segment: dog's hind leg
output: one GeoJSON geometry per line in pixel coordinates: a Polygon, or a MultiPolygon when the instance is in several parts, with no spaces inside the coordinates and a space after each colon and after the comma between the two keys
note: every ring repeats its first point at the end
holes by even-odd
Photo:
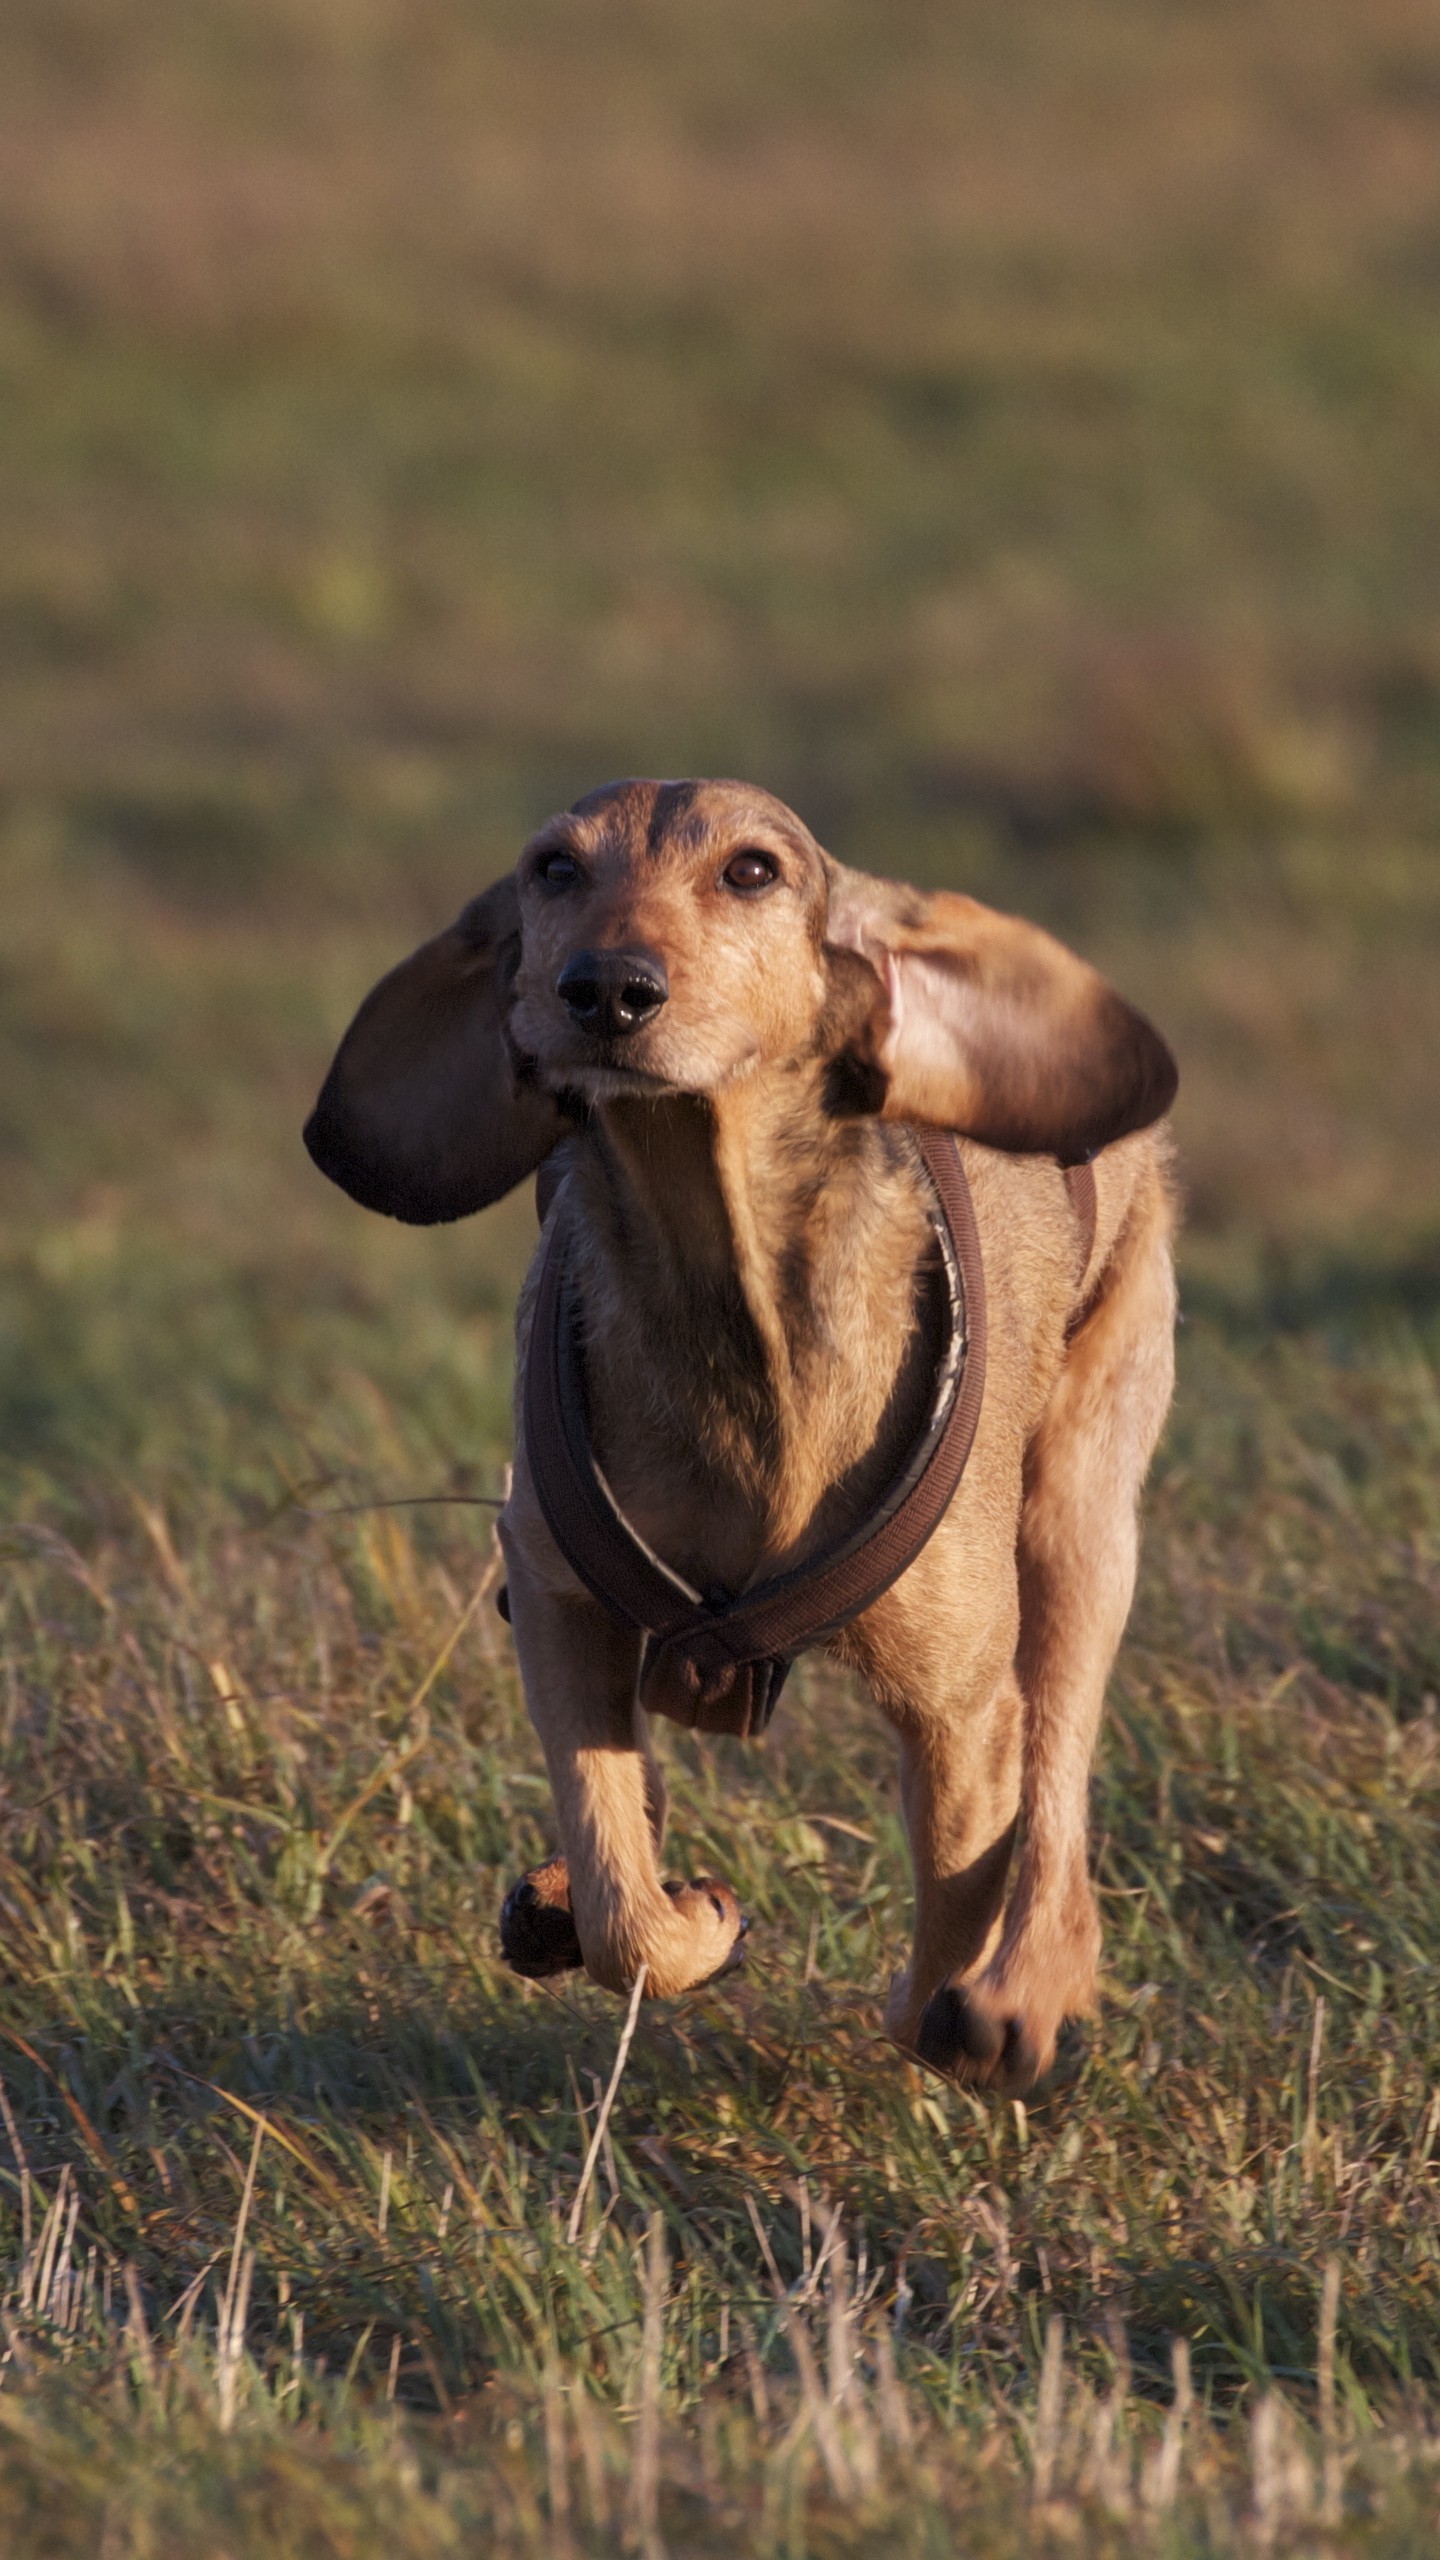
{"type": "Polygon", "coordinates": [[[587,1594],[565,1595],[548,1575],[536,1573],[502,1523],[509,1573],[509,1605],[527,1704],[545,1750],[563,1853],[514,1887],[502,1915],[502,1946],[521,1972],[557,1971],[580,1960],[593,1978],[611,1990],[627,1991],[644,1963],[649,1996],[673,1996],[713,1977],[735,1960],[744,1925],[731,1889],[713,1880],[665,1884],[656,1857],[664,1819],[664,1789],[646,1741],[645,1719],[635,1700],[641,1640],[616,1624],[587,1594]]]}
{"type": "MultiPolygon", "coordinates": [[[[892,1981],[886,2008],[886,2032],[902,2047],[913,2050],[930,1995],[953,1973],[967,1973],[983,1963],[997,1939],[1020,1802],[1022,1702],[1009,1661],[1000,1676],[978,1684],[984,1704],[960,1713],[924,1713],[892,1697],[886,1704],[899,1733],[901,1797],[911,1849],[915,1891],[914,1939],[910,1962],[892,1981]]],[[[952,1693],[939,1690],[948,1709],[952,1693]]]]}
{"type": "Polygon", "coordinates": [[[1088,1781],[1107,1680],[1131,1604],[1136,1569],[1138,1496],[1172,1393],[1174,1305],[1170,1202],[1159,1170],[1139,1193],[1110,1263],[1100,1298],[1074,1338],[1028,1456],[1018,1553],[1022,1617],[1016,1666],[1025,1702],[1022,1844],[1000,1944],[978,1973],[953,1978],[933,1996],[920,2023],[916,2049],[939,2067],[1016,2089],[1027,2087],[1051,2065],[1062,2020],[1093,2010],[1100,1939],[1098,1912],[1088,1872],[1088,1781]]]}
{"type": "Polygon", "coordinates": [[[1020,1450],[1013,1451],[1013,1501],[979,1506],[965,1536],[951,1522],[886,1596],[835,1641],[834,1651],[862,1675],[899,1738],[901,1799],[911,1854],[915,1899],[913,1943],[909,1963],[892,1978],[885,2013],[886,2033],[912,2051],[927,2003],[949,1977],[979,1970],[996,1946],[1021,1800],[1023,1702],[1013,1668],[1019,1618],[1012,1525],[1019,1506],[1020,1450]]]}

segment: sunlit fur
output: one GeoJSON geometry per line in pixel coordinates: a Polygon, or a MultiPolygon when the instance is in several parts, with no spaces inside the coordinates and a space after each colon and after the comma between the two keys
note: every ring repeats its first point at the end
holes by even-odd
{"type": "MultiPolygon", "coordinates": [[[[1087,1779],[1108,1673],[1133,1593],[1138,1492],[1171,1395],[1174,1298],[1164,1110],[1175,1078],[1164,1044],[1093,972],[1033,928],[953,896],[919,894],[842,869],[782,805],[742,784],[615,785],[554,820],[526,847],[502,910],[515,927],[484,973],[541,1154],[554,1134],[536,1104],[548,1095],[571,1124],[567,1210],[584,1309],[591,1429],[604,1472],[640,1533],[693,1580],[730,1586],[804,1558],[861,1518],[912,1440],[929,1390],[930,1349],[915,1313],[921,1264],[933,1249],[924,1179],[903,1123],[921,1117],[960,1128],[982,1241],[989,1310],[989,1369],[975,1446],[956,1501],[914,1566],[835,1642],[897,1730],[917,1896],[913,1954],[889,1992],[890,2034],[946,2068],[1021,2089],[1050,2065],[1062,2019],[1093,2007],[1100,1928],[1087,1870],[1087,1779]],[[577,1022],[556,987],[567,958],[595,949],[644,951],[665,965],[669,1001],[608,1046],[577,1022]],[[1099,1137],[1097,1232],[1085,1267],[1075,1211],[1054,1152],[1076,1153],[1099,1137]],[[727,885],[726,863],[745,848],[770,854],[777,876],[756,896],[727,885]],[[1025,1154],[974,1142],[1002,1130],[1025,1154]]],[[[742,1916],[726,1886],[664,1887],[659,1859],[666,1799],[636,1694],[640,1646],[578,1583],[544,1526],[518,1416],[514,1488],[500,1526],[527,1702],[546,1751],[577,1939],[574,1954],[600,1983],[675,1995],[734,1959],[742,1916]]],[[[505,1103],[456,1090],[450,1103],[515,1179],[505,1103]]],[[[396,1041],[413,1069],[415,1022],[402,1021],[404,971],[395,973],[396,1041]]],[[[364,1153],[366,1116],[353,1101],[346,1144],[364,1153]]],[[[544,1894],[552,1916],[564,1876],[551,1864],[544,1894]]],[[[531,1300],[518,1317],[523,1368],[531,1300]]]]}

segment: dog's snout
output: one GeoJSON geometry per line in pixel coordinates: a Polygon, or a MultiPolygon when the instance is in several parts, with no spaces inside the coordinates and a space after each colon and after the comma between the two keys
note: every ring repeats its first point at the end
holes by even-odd
{"type": "Polygon", "coordinates": [[[577,952],[567,962],[557,982],[557,990],[575,1021],[588,1031],[607,1037],[626,1036],[652,1017],[667,1000],[670,991],[664,963],[651,952],[624,949],[577,952]]]}

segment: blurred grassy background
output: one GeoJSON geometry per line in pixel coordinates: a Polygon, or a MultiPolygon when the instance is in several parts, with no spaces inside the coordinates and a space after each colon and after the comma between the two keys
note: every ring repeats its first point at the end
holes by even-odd
{"type": "MultiPolygon", "coordinates": [[[[1147,2390],[1180,2329],[1218,2398],[1315,2370],[1320,2257],[1342,2256],[1341,2356],[1353,2412],[1433,2375],[1437,1304],[1440,1305],[1440,41],[1423,0],[11,0],[0,25],[0,1473],[7,1511],[4,1881],[13,2084],[30,2169],[52,2197],[62,2171],[156,2320],[228,2245],[244,2163],[182,2093],[187,2071],[291,2110],[330,2163],[305,2209],[267,2190],[258,2248],[250,2415],[282,2405],[283,2308],[377,2390],[401,2331],[400,2399],[459,2409],[559,2350],[614,2403],[632,2387],[589,2339],[641,2315],[623,2238],[658,2200],[684,2253],[691,2324],[666,2390],[693,2412],[728,2369],[713,2324],[737,2282],[765,2290],[742,2197],[762,2205],[788,2274],[801,2263],[783,2178],[820,2153],[888,2317],[914,2297],[910,2380],[954,2421],[984,2391],[1025,2394],[1055,2302],[1099,2371],[1118,2315],[1147,2390]],[[716,1996],[698,2074],[689,2027],[646,2027],[636,2048],[646,2121],[679,2187],[617,2135],[620,2186],[592,2300],[561,2244],[577,2140],[565,2056],[608,2069],[615,2019],[598,2001],[539,2019],[495,1971],[490,1914],[502,1879],[546,1838],[534,1756],[498,1637],[466,1636],[416,1724],[416,1688],[487,1553],[483,1514],[307,1523],[304,1506],[495,1481],[508,1438],[509,1303],[533,1233],[528,1200],[449,1235],[368,1222],[311,1171],[297,1135],[331,1042],[380,970],[506,865],[535,822],[620,771],[750,774],[793,801],[843,859],[961,886],[1047,921],[1112,971],[1172,1035],[1188,1219],[1182,1401],[1157,1485],[1146,1582],[1100,1777],[1101,1876],[1112,1916],[1116,2002],[1073,2100],[1024,2127],[946,2098],[873,2050],[874,1993],[904,1933],[905,1894],[888,1749],[815,1673],[774,1750],[757,1760],[677,1746],[681,1855],[715,1856],[764,1919],[759,1979],[716,1996]],[[479,2294],[413,2152],[418,2097],[521,2239],[513,2294],[479,2294]],[[374,2180],[386,2145],[412,2145],[406,2221],[374,2238],[374,2180]]],[[[0,2469],[12,2531],[61,2514],[59,2483],[88,2479],[71,2415],[0,2469]]],[[[115,2448],[87,2449],[95,2490],[74,2485],[73,2548],[89,2549],[115,2448]]],[[[344,2539],[319,2465],[297,2548],[344,2539]]],[[[22,2302],[26,2248],[12,2159],[4,2205],[22,2302]]],[[[287,2404],[344,2433],[322,2376],[287,2404]]],[[[141,2411],[175,2411],[134,2343],[141,2411]]],[[[29,2337],[43,2373],[85,2324],[29,2337]]]]}
{"type": "Polygon", "coordinates": [[[2,35],[0,589],[7,878],[5,1140],[22,1170],[43,1108],[45,1191],[134,1180],[138,1133],[173,1167],[223,1107],[232,1180],[276,1217],[317,1220],[289,1140],[308,1082],[365,973],[505,863],[536,817],[613,771],[740,770],[790,796],[842,855],[1011,898],[1086,941],[1163,1017],[1184,1053],[1192,1239],[1351,1258],[1415,1249],[1440,1221],[1433,988],[1440,781],[1440,70],[1431,12],[1402,0],[1153,7],[750,6],[257,0],[256,6],[15,0],[2,35]]]}

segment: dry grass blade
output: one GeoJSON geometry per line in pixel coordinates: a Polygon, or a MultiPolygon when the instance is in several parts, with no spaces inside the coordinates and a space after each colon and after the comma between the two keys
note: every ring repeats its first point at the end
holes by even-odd
{"type": "Polygon", "coordinates": [[[570,2492],[569,2457],[562,2384],[557,2369],[552,2365],[547,2368],[543,2389],[543,2408],[548,2504],[554,2551],[561,2556],[573,2548],[570,2527],[571,2501],[570,2492]]]}
{"type": "Polygon", "coordinates": [[[1318,2111],[1319,2077],[1324,2040],[1326,2016],[1326,2002],[1323,1993],[1315,1998],[1306,2080],[1306,2104],[1302,2143],[1302,2177],[1308,2191],[1313,2176],[1314,2158],[1318,2137],[1318,2111]]]}
{"type": "Polygon", "coordinates": [[[249,2215],[253,2198],[260,2155],[267,2129],[263,2115],[257,2117],[237,2215],[221,2315],[222,2334],[229,2335],[249,2215]]]}
{"type": "Polygon", "coordinates": [[[128,2213],[135,2213],[134,2196],[122,2178],[117,2177],[108,2151],[93,2123],[70,2089],[28,2040],[11,2026],[0,2022],[0,2031],[51,2084],[74,2121],[87,2148],[111,2185],[118,2200],[128,2213]]]}
{"type": "Polygon", "coordinates": [[[1044,2350],[1033,2431],[1032,2474],[1032,2495],[1037,2505],[1047,2504],[1052,2492],[1059,2446],[1064,2390],[1064,2321],[1056,2314],[1047,2323],[1044,2350]]]}
{"type": "Polygon", "coordinates": [[[642,1962],[636,1976],[610,2079],[603,2096],[571,2208],[567,2229],[567,2242],[573,2246],[579,2236],[585,2203],[605,2137],[611,2110],[615,2101],[636,2027],[648,1972],[647,1966],[642,1962]]]}
{"type": "MultiPolygon", "coordinates": [[[[289,2154],[333,2203],[340,2204],[342,2192],[333,2174],[295,2132],[232,2091],[215,2082],[196,2081],[231,2107],[255,2128],[257,2139],[263,2134],[289,2154]]],[[[181,2074],[188,2079],[197,2075],[181,2074]]]]}
{"type": "Polygon", "coordinates": [[[1341,2506],[1341,2476],[1335,2402],[1335,2343],[1341,2280],[1340,2260],[1332,2254],[1325,2262],[1317,2339],[1317,2400],[1322,2449],[1322,2519],[1329,2527],[1339,2523],[1341,2506]]]}
{"type": "Polygon", "coordinates": [[[785,2337],[793,2357],[801,2387],[801,2400],[793,2431],[812,2429],[829,2484],[837,2497],[851,2497],[856,2485],[805,2323],[784,2287],[769,2239],[764,2230],[753,2197],[746,2194],[746,2207],[769,2273],[785,2337]]]}
{"type": "Polygon", "coordinates": [[[637,2539],[644,2560],[662,2560],[659,2507],[661,2406],[667,2264],[663,2213],[656,2211],[648,2219],[644,2254],[644,2299],[639,2406],[635,2445],[633,2480],[634,2515],[637,2539]]]}
{"type": "Polygon", "coordinates": [[[32,2240],[32,2184],[26,2155],[15,2119],[8,2092],[0,2078],[0,2114],[3,2118],[19,2180],[21,2213],[21,2262],[29,2259],[32,2240]]]}
{"type": "Polygon", "coordinates": [[[236,2378],[242,2356],[255,2252],[244,2246],[260,2155],[267,2128],[263,2117],[257,2117],[235,2226],[228,2273],[217,2322],[217,2385],[221,2433],[228,2433],[234,2423],[236,2378]]]}
{"type": "Polygon", "coordinates": [[[146,2319],[138,2276],[133,2264],[127,2260],[122,2271],[128,2307],[126,2336],[140,2366],[147,2387],[153,2391],[157,2383],[157,2368],[153,2344],[146,2319]]]}
{"type": "Polygon", "coordinates": [[[1173,2507],[1179,2490],[1186,2428],[1193,2404],[1190,2352],[1188,2342],[1178,2338],[1172,2342],[1172,2370],[1173,2392],[1160,2443],[1145,2469],[1141,2483],[1145,2505],[1160,2513],[1173,2507]]]}

